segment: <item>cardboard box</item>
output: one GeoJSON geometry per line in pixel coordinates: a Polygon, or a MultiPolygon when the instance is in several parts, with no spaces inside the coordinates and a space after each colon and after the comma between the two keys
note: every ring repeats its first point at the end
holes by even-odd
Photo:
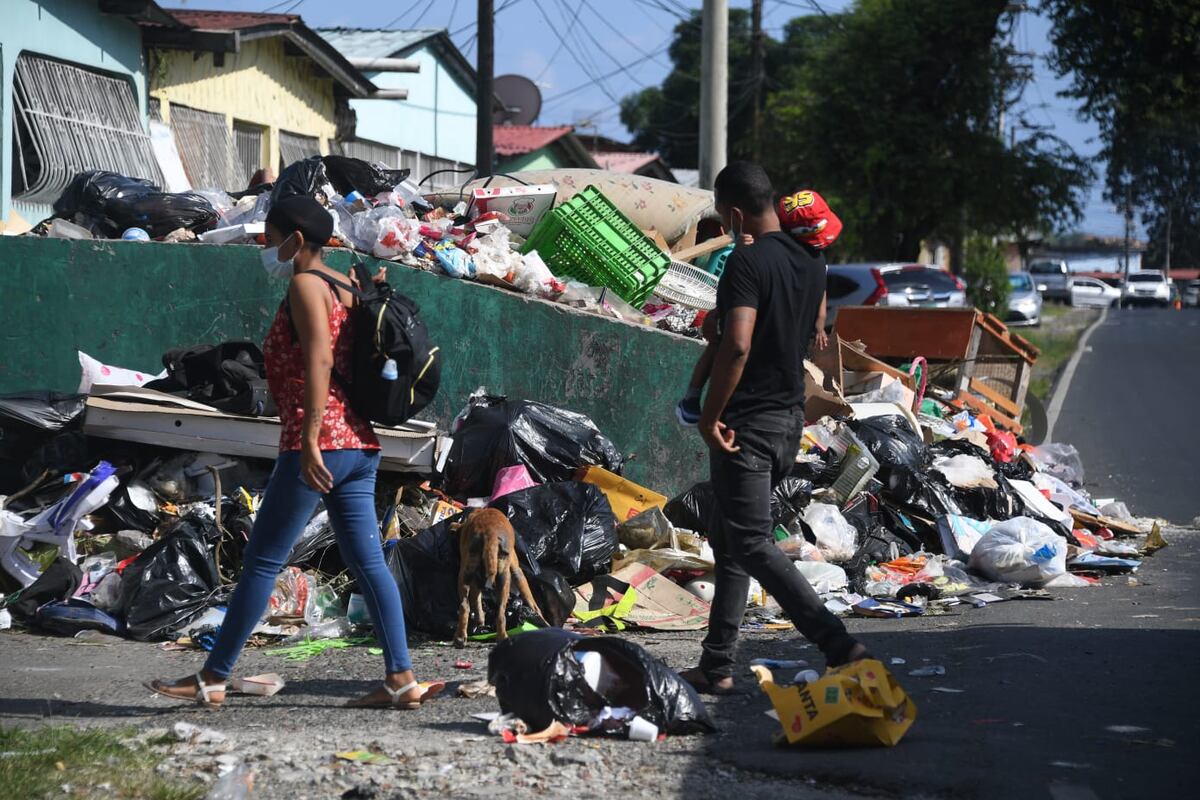
{"type": "Polygon", "coordinates": [[[554,205],[557,192],[553,185],[530,185],[487,188],[477,188],[472,191],[472,218],[487,212],[493,211],[505,214],[509,219],[505,224],[514,233],[527,239],[535,226],[554,205]]]}
{"type": "Polygon", "coordinates": [[[654,507],[664,508],[669,498],[638,485],[600,467],[594,466],[587,466],[580,469],[575,476],[577,480],[598,486],[607,496],[618,524],[654,507]]]}
{"type": "Polygon", "coordinates": [[[917,707],[879,660],[865,659],[828,671],[821,679],[805,685],[778,686],[768,668],[758,665],[751,667],[774,707],[788,743],[821,746],[864,746],[875,745],[894,746],[905,734],[916,719],[917,707]]]}
{"type": "Polygon", "coordinates": [[[611,575],[598,577],[590,583],[577,587],[576,614],[596,611],[607,606],[619,605],[623,599],[628,607],[621,609],[615,618],[644,628],[660,630],[687,631],[703,630],[707,625],[710,608],[708,604],[688,592],[650,567],[639,563],[632,563],[622,567],[611,575]],[[626,596],[631,590],[634,594],[632,598],[626,596]]]}

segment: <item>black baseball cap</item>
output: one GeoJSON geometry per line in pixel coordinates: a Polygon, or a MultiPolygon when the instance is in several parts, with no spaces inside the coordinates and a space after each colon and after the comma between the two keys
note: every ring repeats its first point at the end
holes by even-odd
{"type": "Polygon", "coordinates": [[[281,199],[273,203],[265,221],[274,226],[286,237],[297,231],[302,233],[306,243],[321,246],[328,241],[333,231],[333,219],[328,210],[312,197],[304,196],[294,196],[281,199]]]}

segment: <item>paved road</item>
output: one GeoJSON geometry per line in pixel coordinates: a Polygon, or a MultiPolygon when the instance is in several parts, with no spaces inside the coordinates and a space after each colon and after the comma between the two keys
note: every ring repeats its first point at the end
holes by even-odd
{"type": "Polygon", "coordinates": [[[1200,376],[1200,310],[1127,309],[1110,311],[1104,323],[1093,332],[1065,398],[1053,436],[1056,440],[1073,443],[1080,451],[1086,470],[1085,481],[1095,497],[1115,496],[1126,501],[1135,515],[1163,517],[1184,525],[1200,514],[1200,376]]]}

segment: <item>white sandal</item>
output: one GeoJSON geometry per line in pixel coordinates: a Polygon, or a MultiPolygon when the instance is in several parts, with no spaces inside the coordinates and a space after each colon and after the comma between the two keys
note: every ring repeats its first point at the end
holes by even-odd
{"type": "Polygon", "coordinates": [[[422,687],[421,683],[415,680],[397,689],[393,689],[385,683],[381,685],[390,697],[390,702],[386,704],[375,702],[350,701],[347,705],[351,707],[364,708],[394,708],[406,710],[416,710],[427,700],[439,694],[444,688],[444,683],[439,681],[425,683],[425,688],[418,700],[402,702],[401,698],[413,690],[422,687]]]}
{"type": "MultiPolygon", "coordinates": [[[[195,694],[190,700],[203,707],[214,710],[220,708],[225,700],[214,701],[210,695],[218,692],[224,694],[226,690],[226,682],[208,684],[204,680],[200,672],[193,675],[196,682],[195,694]]],[[[157,694],[176,700],[189,701],[190,698],[170,693],[168,689],[181,688],[181,682],[170,684],[155,680],[144,684],[146,687],[157,694]]]]}

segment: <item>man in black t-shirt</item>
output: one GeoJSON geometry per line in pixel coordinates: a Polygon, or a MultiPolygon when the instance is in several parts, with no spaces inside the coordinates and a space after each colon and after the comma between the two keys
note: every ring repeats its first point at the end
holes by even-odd
{"type": "Polygon", "coordinates": [[[715,182],[716,208],[736,240],[749,233],[754,244],[736,248],[728,259],[717,290],[717,339],[709,386],[698,427],[710,451],[710,469],[716,504],[708,534],[716,557],[715,592],[700,665],[682,674],[700,691],[719,693],[731,690],[735,647],[747,600],[751,575],[777,600],[801,633],[820,647],[831,667],[868,656],[867,651],[824,606],[817,594],[775,543],[770,503],[772,487],[785,477],[795,462],[804,425],[804,359],[825,290],[824,262],[780,229],[769,178],[759,165],[736,161],[722,170],[715,182]]]}

